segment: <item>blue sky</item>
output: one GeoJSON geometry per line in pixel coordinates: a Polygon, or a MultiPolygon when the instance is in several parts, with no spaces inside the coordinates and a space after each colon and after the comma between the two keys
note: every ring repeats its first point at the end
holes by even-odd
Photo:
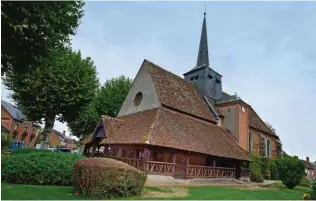
{"type": "MultiPolygon", "coordinates": [[[[223,75],[223,90],[232,94],[237,92],[239,96],[251,105],[264,120],[270,122],[276,129],[283,142],[285,151],[291,154],[295,154],[302,158],[309,156],[314,162],[316,158],[316,150],[315,146],[316,138],[316,35],[316,2],[101,2],[97,2],[86,2],[85,15],[76,35],[73,39],[73,48],[81,50],[84,56],[90,56],[95,61],[101,82],[121,74],[134,78],[142,62],[145,58],[180,76],[185,72],[194,67],[196,61],[204,9],[204,4],[207,4],[207,19],[208,41],[211,67],[223,75]]],[[[66,126],[58,122],[54,125],[57,129],[64,130],[66,126]]],[[[4,92],[2,98],[6,99],[5,95],[9,92],[4,92]]]]}

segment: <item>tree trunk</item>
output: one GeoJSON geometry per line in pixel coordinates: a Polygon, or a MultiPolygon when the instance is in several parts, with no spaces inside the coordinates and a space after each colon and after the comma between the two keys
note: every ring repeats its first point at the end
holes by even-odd
{"type": "Polygon", "coordinates": [[[50,138],[50,134],[53,128],[55,120],[56,115],[51,115],[53,116],[47,117],[45,119],[45,126],[42,134],[41,145],[40,149],[47,149],[49,145],[50,138]]]}

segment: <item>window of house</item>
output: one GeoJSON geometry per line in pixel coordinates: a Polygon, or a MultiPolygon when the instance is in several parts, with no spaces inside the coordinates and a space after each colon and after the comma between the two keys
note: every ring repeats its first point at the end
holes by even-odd
{"type": "Polygon", "coordinates": [[[209,79],[213,79],[213,76],[209,75],[208,76],[209,79]]]}
{"type": "Polygon", "coordinates": [[[216,83],[220,83],[221,81],[218,79],[216,79],[216,83]]]}
{"type": "Polygon", "coordinates": [[[266,142],[266,154],[267,152],[266,156],[270,158],[272,157],[272,144],[270,139],[267,139],[266,142]]]}
{"type": "Polygon", "coordinates": [[[24,131],[25,132],[27,132],[28,126],[25,126],[24,131]]]}
{"type": "Polygon", "coordinates": [[[253,152],[253,147],[254,145],[253,140],[253,136],[251,132],[249,132],[249,152],[253,152]]]}
{"type": "Polygon", "coordinates": [[[191,77],[190,80],[193,81],[194,79],[194,77],[191,77]]]}
{"type": "Polygon", "coordinates": [[[135,97],[134,100],[134,105],[137,106],[140,104],[143,98],[143,96],[142,92],[138,92],[135,97]]]}
{"type": "Polygon", "coordinates": [[[193,78],[196,80],[198,80],[199,76],[198,75],[193,78]]]}
{"type": "Polygon", "coordinates": [[[33,134],[35,134],[36,130],[37,129],[33,128],[32,133],[33,134]]]}
{"type": "Polygon", "coordinates": [[[19,126],[19,124],[16,124],[14,130],[18,130],[19,126]]]}

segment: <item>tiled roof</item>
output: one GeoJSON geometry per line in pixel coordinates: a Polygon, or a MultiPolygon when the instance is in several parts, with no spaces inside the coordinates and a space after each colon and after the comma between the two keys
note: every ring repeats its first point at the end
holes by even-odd
{"type": "Polygon", "coordinates": [[[157,92],[158,98],[160,102],[164,105],[181,111],[193,115],[215,122],[215,118],[211,115],[207,106],[202,98],[198,93],[198,92],[193,84],[170,72],[146,60],[145,59],[143,65],[148,67],[150,75],[152,79],[157,92]]]}
{"type": "Polygon", "coordinates": [[[206,96],[206,98],[211,105],[219,116],[224,117],[224,116],[220,111],[214,104],[214,100],[211,98],[206,96]]]}
{"type": "Polygon", "coordinates": [[[249,125],[254,128],[269,134],[272,135],[276,136],[276,134],[270,130],[268,126],[264,123],[257,113],[255,112],[253,108],[250,107],[249,110],[249,125]]]}
{"type": "Polygon", "coordinates": [[[10,103],[3,100],[1,100],[1,104],[7,112],[11,115],[13,119],[20,121],[22,121],[26,118],[25,117],[19,109],[14,105],[10,103]]]}
{"type": "Polygon", "coordinates": [[[316,164],[306,161],[307,160],[302,160],[306,168],[306,169],[315,170],[316,170],[316,164]]]}
{"type": "MultiPolygon", "coordinates": [[[[158,108],[128,115],[120,117],[118,118],[124,122],[113,134],[106,131],[108,138],[100,142],[103,144],[107,143],[114,144],[147,144],[172,148],[223,157],[244,160],[250,160],[248,154],[233,140],[226,135],[230,135],[224,129],[213,124],[175,111],[162,107],[158,108]]],[[[107,125],[106,119],[103,125],[107,125]]]]}
{"type": "Polygon", "coordinates": [[[74,142],[74,141],[66,136],[62,135],[64,134],[62,133],[57,130],[53,129],[52,132],[54,132],[61,141],[66,143],[73,144],[74,142]]]}

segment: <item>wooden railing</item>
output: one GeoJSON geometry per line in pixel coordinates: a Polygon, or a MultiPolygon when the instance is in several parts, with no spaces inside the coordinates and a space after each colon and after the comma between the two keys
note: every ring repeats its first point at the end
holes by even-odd
{"type": "Polygon", "coordinates": [[[234,178],[235,176],[235,168],[231,168],[215,167],[203,166],[189,165],[188,168],[187,177],[190,178],[230,178],[234,178]]]}
{"type": "Polygon", "coordinates": [[[250,170],[248,169],[242,168],[241,171],[241,177],[245,177],[249,178],[250,176],[250,170]]]}
{"type": "Polygon", "coordinates": [[[113,159],[121,161],[128,164],[129,165],[134,167],[142,171],[144,171],[144,161],[141,159],[125,158],[119,157],[107,156],[105,157],[113,158],[113,159]]]}
{"type": "Polygon", "coordinates": [[[170,175],[172,176],[174,174],[175,164],[173,163],[160,162],[152,161],[147,161],[146,164],[146,173],[151,174],[155,174],[170,175]]]}

